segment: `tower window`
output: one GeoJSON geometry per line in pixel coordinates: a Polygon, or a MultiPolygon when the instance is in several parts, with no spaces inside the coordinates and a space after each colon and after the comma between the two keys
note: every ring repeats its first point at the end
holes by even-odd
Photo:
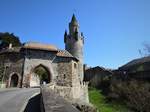
{"type": "Polygon", "coordinates": [[[66,78],[66,74],[64,74],[64,80],[66,78]]]}
{"type": "Polygon", "coordinates": [[[74,68],[77,68],[77,64],[75,62],[74,64],[74,68]]]}

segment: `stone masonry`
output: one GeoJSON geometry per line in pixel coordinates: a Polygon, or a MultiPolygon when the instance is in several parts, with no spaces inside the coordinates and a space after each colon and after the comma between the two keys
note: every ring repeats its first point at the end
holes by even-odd
{"type": "Polygon", "coordinates": [[[79,32],[79,26],[76,19],[74,15],[73,15],[72,19],[69,25],[69,34],[66,32],[64,36],[65,40],[65,50],[61,50],[56,47],[52,45],[42,44],[41,43],[29,42],[24,44],[20,47],[16,47],[4,49],[3,48],[0,52],[0,67],[3,68],[3,73],[0,74],[2,78],[2,82],[5,88],[6,87],[31,87],[40,86],[42,81],[40,78],[39,74],[35,74],[35,69],[38,67],[43,67],[48,73],[48,85],[53,85],[49,87],[53,87],[56,92],[68,100],[72,101],[81,101],[86,103],[90,102],[88,100],[88,84],[83,82],[83,51],[84,39],[83,34],[79,32]]]}

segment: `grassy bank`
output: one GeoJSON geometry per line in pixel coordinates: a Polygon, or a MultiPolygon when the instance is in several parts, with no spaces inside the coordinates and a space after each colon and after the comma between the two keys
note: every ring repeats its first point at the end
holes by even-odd
{"type": "Polygon", "coordinates": [[[89,91],[89,98],[91,103],[97,107],[100,112],[129,112],[129,110],[123,105],[116,103],[110,103],[106,102],[106,100],[105,96],[100,93],[102,92],[93,88],[90,88],[89,91]]]}

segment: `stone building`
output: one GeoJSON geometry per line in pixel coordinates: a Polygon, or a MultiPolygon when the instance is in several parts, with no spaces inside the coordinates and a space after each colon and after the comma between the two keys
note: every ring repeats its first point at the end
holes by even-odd
{"type": "Polygon", "coordinates": [[[114,73],[110,70],[106,69],[102,67],[96,66],[96,67],[85,69],[85,73],[84,71],[85,76],[84,77],[84,81],[89,82],[89,86],[95,87],[96,88],[100,88],[102,81],[106,79],[106,78],[110,78],[113,74],[114,73]]]}
{"type": "Polygon", "coordinates": [[[148,57],[144,57],[136,59],[135,59],[120,67],[119,68],[116,72],[117,75],[117,73],[121,75],[122,75],[128,79],[131,78],[141,80],[146,80],[150,81],[150,56],[146,56],[148,57]]]}
{"type": "Polygon", "coordinates": [[[79,30],[79,25],[74,15],[73,16],[71,21],[69,24],[69,33],[65,32],[64,37],[65,46],[65,50],[61,50],[56,47],[52,45],[49,45],[38,43],[29,42],[24,44],[20,47],[9,47],[8,49],[4,49],[0,51],[0,63],[1,71],[1,81],[4,87],[32,87],[39,86],[43,83],[46,83],[50,85],[54,85],[57,91],[64,97],[68,99],[73,99],[88,102],[88,86],[87,84],[83,82],[83,50],[84,40],[83,35],[79,30]],[[44,76],[39,75],[36,71],[37,71],[37,68],[41,68],[46,71],[46,75],[44,72],[44,76]]]}

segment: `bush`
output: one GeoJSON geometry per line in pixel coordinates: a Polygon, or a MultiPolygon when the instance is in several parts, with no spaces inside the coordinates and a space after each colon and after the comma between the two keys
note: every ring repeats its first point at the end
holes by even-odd
{"type": "Polygon", "coordinates": [[[101,90],[104,95],[107,95],[110,91],[109,86],[110,88],[110,81],[111,83],[110,77],[106,76],[104,78],[103,77],[99,83],[98,87],[95,87],[101,90]]]}
{"type": "Polygon", "coordinates": [[[129,107],[137,111],[142,112],[149,112],[150,108],[150,84],[148,83],[147,83],[140,81],[130,80],[132,81],[127,81],[116,83],[111,85],[111,93],[112,95],[109,95],[109,99],[114,99],[113,95],[117,97],[115,97],[117,100],[124,101],[128,107],[129,107]]]}

